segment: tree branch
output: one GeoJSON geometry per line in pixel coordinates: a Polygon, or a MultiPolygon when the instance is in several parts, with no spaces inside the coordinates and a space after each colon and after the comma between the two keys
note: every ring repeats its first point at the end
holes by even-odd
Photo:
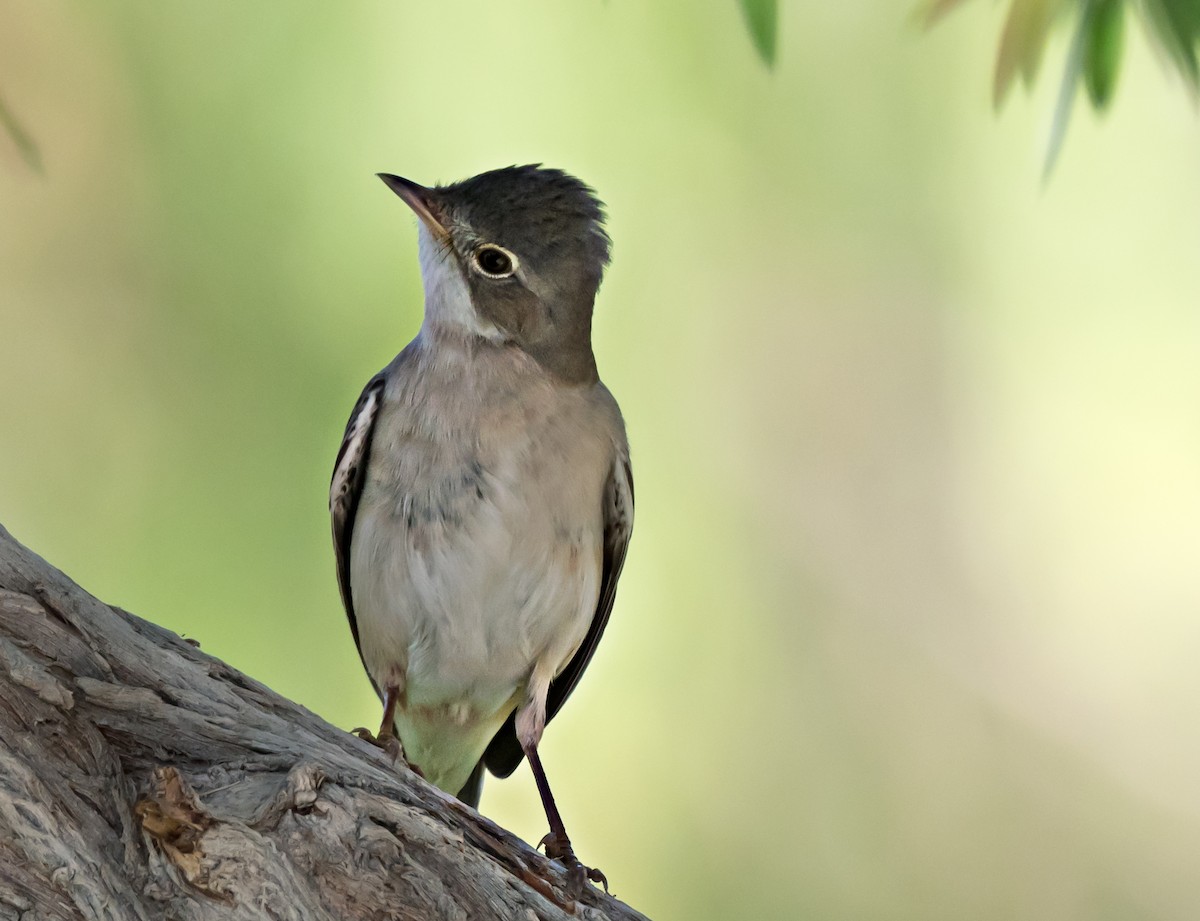
{"type": "Polygon", "coordinates": [[[92,597],[0,528],[0,919],[139,919],[287,919],[293,921],[368,919],[644,919],[639,913],[595,890],[573,903],[565,894],[565,874],[523,842],[408,772],[397,773],[384,755],[171,633],[92,597]]]}

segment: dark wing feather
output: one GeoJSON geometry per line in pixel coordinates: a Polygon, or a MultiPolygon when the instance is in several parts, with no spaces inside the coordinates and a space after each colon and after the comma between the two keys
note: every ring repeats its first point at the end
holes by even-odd
{"type": "MultiPolygon", "coordinates": [[[[553,718],[577,684],[594,653],[611,614],[618,582],[632,530],[634,503],[632,471],[627,457],[619,457],[607,482],[604,497],[604,523],[601,586],[596,610],[587,634],[579,648],[564,669],[550,684],[547,701],[547,723],[553,718]]],[[[498,777],[507,777],[520,763],[524,756],[516,735],[514,711],[489,743],[483,759],[488,769],[498,777]]]]}
{"type": "Polygon", "coordinates": [[[330,490],[330,512],[339,586],[352,633],[361,658],[362,654],[353,606],[350,579],[350,562],[351,544],[356,514],[365,478],[374,426],[382,402],[385,380],[382,372],[368,383],[351,413],[334,469],[330,490]]]}

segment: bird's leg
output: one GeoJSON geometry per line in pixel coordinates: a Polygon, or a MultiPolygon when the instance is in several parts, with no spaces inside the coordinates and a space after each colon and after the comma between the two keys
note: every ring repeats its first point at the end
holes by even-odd
{"type": "Polygon", "coordinates": [[[515,713],[515,729],[517,738],[532,770],[550,827],[549,833],[540,840],[539,847],[544,845],[549,858],[559,860],[567,871],[567,892],[573,898],[577,898],[587,887],[587,880],[602,883],[607,891],[607,880],[601,871],[583,866],[575,855],[556,804],[537,750],[546,723],[546,704],[549,686],[552,676],[549,669],[536,667],[528,680],[525,700],[515,713]]]}
{"type": "Polygon", "coordinates": [[[384,711],[379,732],[375,735],[363,726],[351,731],[360,738],[382,749],[396,762],[403,762],[420,775],[419,770],[407,762],[400,740],[395,732],[394,721],[400,694],[399,687],[393,684],[385,686],[383,698],[384,711]]]}
{"type": "Polygon", "coordinates": [[[568,894],[576,899],[584,890],[588,880],[602,884],[607,892],[608,888],[607,879],[600,870],[583,866],[574,853],[537,752],[536,744],[522,745],[529,761],[550,826],[550,832],[539,841],[539,847],[544,845],[549,858],[559,860],[567,870],[568,894]]]}

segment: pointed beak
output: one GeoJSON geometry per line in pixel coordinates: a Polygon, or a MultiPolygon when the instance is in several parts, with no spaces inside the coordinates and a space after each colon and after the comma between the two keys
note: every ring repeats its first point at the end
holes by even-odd
{"type": "Polygon", "coordinates": [[[404,178],[390,174],[378,173],[378,177],[386,183],[416,214],[436,239],[443,240],[450,236],[441,217],[435,191],[404,178]]]}

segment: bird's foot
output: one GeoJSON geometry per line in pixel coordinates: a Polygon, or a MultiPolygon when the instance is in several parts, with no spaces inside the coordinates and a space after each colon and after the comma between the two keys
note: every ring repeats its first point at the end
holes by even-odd
{"type": "Polygon", "coordinates": [[[560,862],[567,871],[567,891],[571,898],[578,898],[585,890],[589,881],[603,885],[606,894],[609,890],[606,876],[598,869],[584,866],[575,855],[569,839],[565,836],[551,832],[544,836],[539,843],[538,848],[544,847],[547,857],[560,862]]]}
{"type": "Polygon", "coordinates": [[[351,730],[351,733],[361,739],[383,750],[395,764],[401,764],[407,767],[419,776],[424,777],[420,769],[408,762],[399,738],[395,733],[381,732],[378,736],[365,727],[359,727],[351,730]]]}
{"type": "Polygon", "coordinates": [[[352,734],[387,753],[395,761],[401,761],[405,760],[402,746],[398,737],[393,733],[382,733],[377,735],[365,727],[358,727],[350,731],[352,734]]]}

